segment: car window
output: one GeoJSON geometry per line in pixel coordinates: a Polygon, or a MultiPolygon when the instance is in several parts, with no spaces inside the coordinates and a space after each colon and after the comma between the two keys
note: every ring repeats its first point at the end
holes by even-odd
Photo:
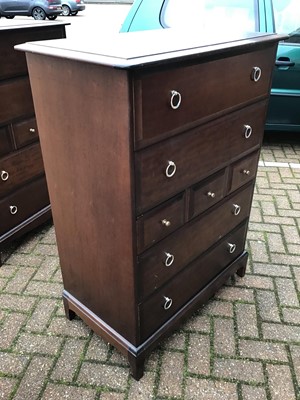
{"type": "Polygon", "coordinates": [[[289,34],[290,37],[286,41],[300,44],[300,0],[273,0],[273,4],[275,25],[275,31],[278,33],[282,33],[289,34]]]}
{"type": "Polygon", "coordinates": [[[257,5],[257,0],[165,0],[161,13],[161,22],[163,26],[168,27],[196,26],[201,29],[218,31],[223,32],[244,32],[246,31],[251,32],[259,30],[258,24],[257,5]]]}

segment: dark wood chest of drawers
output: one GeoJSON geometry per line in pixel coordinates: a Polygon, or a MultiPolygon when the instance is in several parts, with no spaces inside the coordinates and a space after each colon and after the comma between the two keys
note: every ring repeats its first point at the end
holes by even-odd
{"type": "Polygon", "coordinates": [[[77,314],[98,333],[128,356],[133,375],[137,380],[142,376],[144,359],[154,346],[202,303],[206,302],[227,279],[236,272],[243,277],[248,256],[244,247],[273,68],[279,35],[255,35],[219,44],[207,43],[203,47],[186,37],[185,47],[167,50],[178,39],[175,32],[161,31],[119,35],[106,48],[82,49],[67,41],[54,41],[46,47],[39,43],[21,45],[27,55],[42,145],[64,282],[63,298],[68,319],[77,314]],[[62,76],[57,76],[56,70],[69,71],[62,76]],[[155,52],[146,46],[155,43],[155,52]],[[48,80],[42,79],[46,71],[48,80]]]}
{"type": "Polygon", "coordinates": [[[33,21],[26,23],[22,22],[17,24],[10,20],[1,20],[0,29],[0,51],[1,55],[0,72],[0,222],[0,266],[1,264],[1,251],[9,242],[50,218],[51,214],[49,200],[39,139],[25,55],[15,50],[14,46],[25,41],[65,38],[65,23],[51,23],[33,21]]]}

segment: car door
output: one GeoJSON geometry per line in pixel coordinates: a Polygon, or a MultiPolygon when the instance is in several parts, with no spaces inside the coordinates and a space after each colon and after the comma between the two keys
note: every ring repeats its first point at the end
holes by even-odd
{"type": "Polygon", "coordinates": [[[28,10],[29,6],[29,0],[11,0],[3,2],[2,7],[2,8],[5,13],[14,12],[24,12],[24,13],[28,10]]]}
{"type": "Polygon", "coordinates": [[[289,35],[288,39],[279,43],[273,77],[269,109],[267,117],[266,130],[300,131],[300,36],[300,0],[273,0],[274,24],[274,31],[278,33],[284,33],[289,35]]]}

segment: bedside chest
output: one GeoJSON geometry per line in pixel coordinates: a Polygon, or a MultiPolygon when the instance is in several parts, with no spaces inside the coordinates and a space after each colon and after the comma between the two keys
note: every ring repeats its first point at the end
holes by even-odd
{"type": "Polygon", "coordinates": [[[25,41],[65,38],[65,24],[61,23],[35,21],[16,23],[9,20],[0,21],[0,50],[1,54],[0,73],[0,222],[0,266],[1,264],[1,250],[11,241],[50,218],[51,213],[42,157],[41,153],[29,79],[28,74],[25,55],[15,50],[14,46],[25,41]]]}
{"type": "Polygon", "coordinates": [[[145,358],[154,347],[200,305],[205,302],[235,273],[245,275],[247,256],[245,241],[275,57],[278,41],[284,36],[254,34],[222,41],[198,39],[196,34],[183,36],[172,29],[121,34],[102,44],[81,47],[67,40],[51,41],[46,47],[42,42],[25,44],[17,47],[26,52],[42,146],[64,283],[63,297],[67,317],[71,319],[77,314],[97,333],[114,345],[127,356],[135,379],[142,377],[145,358]],[[66,71],[61,76],[57,71],[66,71]]]}

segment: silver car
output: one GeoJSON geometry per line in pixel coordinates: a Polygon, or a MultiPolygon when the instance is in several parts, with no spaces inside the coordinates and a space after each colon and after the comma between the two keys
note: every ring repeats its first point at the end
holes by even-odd
{"type": "Polygon", "coordinates": [[[56,19],[58,15],[60,15],[62,11],[62,7],[61,0],[0,0],[0,19],[2,15],[9,19],[11,19],[17,16],[31,16],[35,19],[39,20],[43,20],[47,18],[51,20],[56,19]]]}
{"type": "Polygon", "coordinates": [[[78,12],[81,11],[85,10],[85,5],[84,0],[62,0],[62,14],[65,16],[73,15],[77,15],[78,12]]]}

